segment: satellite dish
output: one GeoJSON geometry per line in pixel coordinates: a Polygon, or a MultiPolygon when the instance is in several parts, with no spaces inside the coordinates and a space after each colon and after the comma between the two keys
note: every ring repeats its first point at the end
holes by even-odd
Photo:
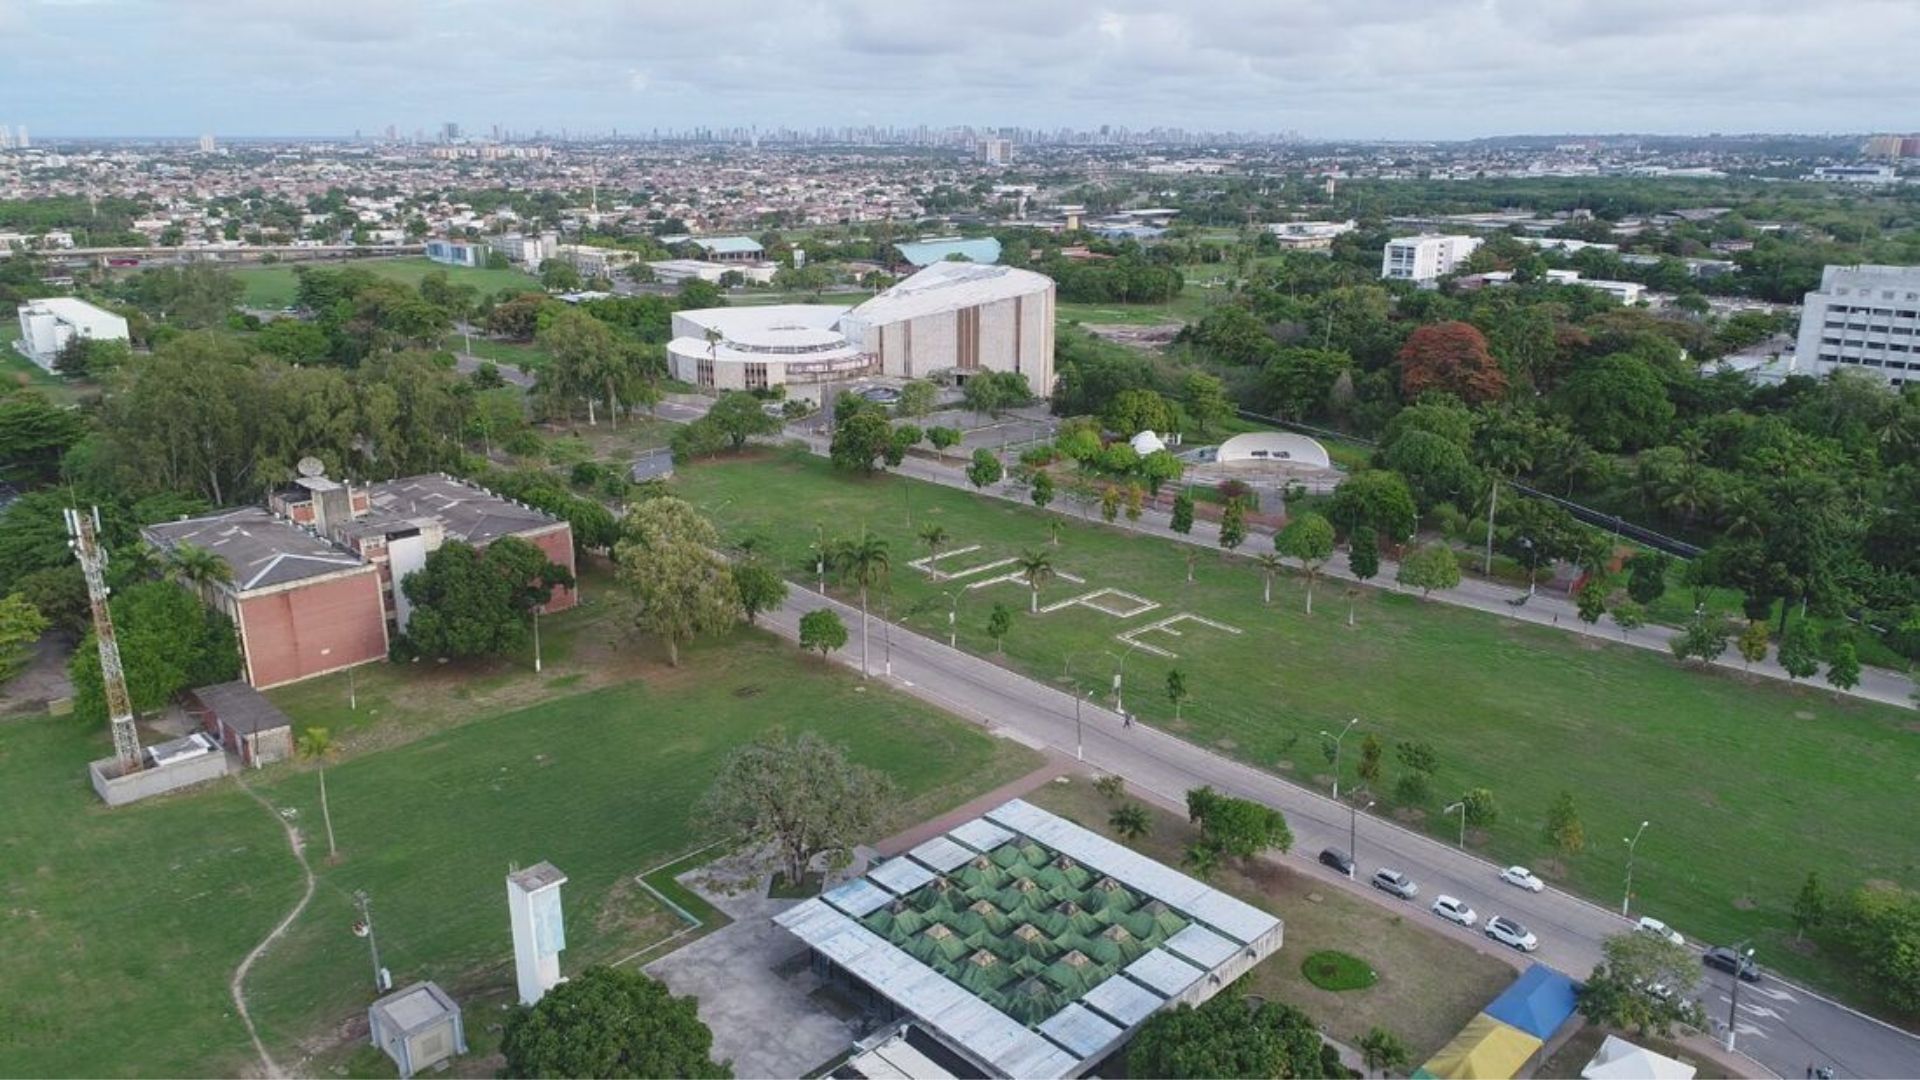
{"type": "Polygon", "coordinates": [[[321,477],[325,472],[325,464],[315,456],[305,456],[297,464],[296,469],[301,476],[310,478],[321,477]]]}

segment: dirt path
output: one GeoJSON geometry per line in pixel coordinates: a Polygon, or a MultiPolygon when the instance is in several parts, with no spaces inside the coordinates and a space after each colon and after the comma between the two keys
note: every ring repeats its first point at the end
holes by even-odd
{"type": "Polygon", "coordinates": [[[247,794],[262,805],[285,831],[290,847],[304,874],[305,886],[303,894],[295,905],[267,936],[260,941],[239,964],[229,982],[229,991],[260,1060],[265,1078],[277,1080],[285,1075],[264,1046],[248,1010],[243,984],[252,966],[301,914],[314,896],[317,880],[304,852],[304,842],[299,832],[271,803],[248,786],[243,777],[236,774],[235,779],[247,794]]]}

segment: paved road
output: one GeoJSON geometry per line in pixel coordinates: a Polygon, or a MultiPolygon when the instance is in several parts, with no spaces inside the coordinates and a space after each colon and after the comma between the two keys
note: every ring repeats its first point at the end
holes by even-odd
{"type": "MultiPolygon", "coordinates": [[[[1484,918],[1497,913],[1517,918],[1540,935],[1539,959],[1569,974],[1585,976],[1599,959],[1601,941],[1630,927],[1619,915],[1553,888],[1534,895],[1500,882],[1496,866],[1431,838],[1364,815],[1357,818],[1357,856],[1362,880],[1383,864],[1408,872],[1421,884],[1422,898],[1412,905],[1334,876],[1313,859],[1324,846],[1347,847],[1354,820],[1345,804],[1143,725],[1124,726],[1117,715],[1093,703],[1080,703],[1078,723],[1072,695],[875,618],[866,642],[872,673],[933,704],[1031,745],[1082,755],[1089,767],[1123,776],[1132,787],[1182,807],[1186,790],[1205,784],[1234,795],[1258,799],[1285,812],[1295,835],[1294,853],[1287,858],[1304,871],[1432,924],[1437,931],[1470,939],[1473,933],[1430,916],[1425,902],[1442,892],[1467,900],[1484,918]]],[[[1844,1077],[1920,1076],[1920,1039],[1770,977],[1758,987],[1742,987],[1738,1028],[1739,1049],[1779,1076],[1801,1076],[1809,1064],[1828,1064],[1844,1077]]],[[[853,633],[840,661],[861,665],[862,641],[858,610],[796,587],[786,605],[766,620],[776,632],[795,639],[800,615],[825,605],[839,609],[853,633]]],[[[1724,978],[1711,972],[1702,989],[1706,1007],[1723,1024],[1727,1007],[1724,978]]]]}

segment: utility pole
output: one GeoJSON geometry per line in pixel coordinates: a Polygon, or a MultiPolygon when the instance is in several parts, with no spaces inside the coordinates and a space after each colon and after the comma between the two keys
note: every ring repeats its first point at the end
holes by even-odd
{"type": "Polygon", "coordinates": [[[1632,838],[1622,838],[1628,847],[1628,857],[1626,870],[1625,887],[1620,913],[1624,917],[1628,915],[1630,901],[1632,894],[1632,881],[1634,865],[1634,858],[1638,842],[1650,822],[1643,820],[1632,838]]]}
{"type": "Polygon", "coordinates": [[[1334,776],[1332,797],[1337,800],[1339,795],[1340,760],[1341,744],[1346,736],[1358,722],[1358,718],[1353,718],[1337,737],[1324,730],[1320,731],[1321,737],[1334,741],[1335,753],[1333,762],[1334,776]]]}
{"type": "Polygon", "coordinates": [[[369,945],[376,993],[384,992],[387,988],[383,969],[380,962],[373,922],[370,911],[370,896],[363,890],[358,890],[352,895],[361,915],[360,923],[357,928],[367,939],[369,945]]]}
{"type": "Polygon", "coordinates": [[[116,760],[121,776],[140,771],[142,764],[141,751],[108,602],[109,590],[103,578],[108,555],[98,544],[99,519],[96,506],[89,514],[70,507],[64,511],[71,546],[81,566],[87,587],[99,654],[116,760]]]}
{"type": "Polygon", "coordinates": [[[1494,526],[1500,480],[1496,474],[1491,486],[1489,508],[1488,512],[1483,575],[1491,579],[1491,563],[1493,555],[1494,526]]]}
{"type": "Polygon", "coordinates": [[[1729,1053],[1734,1052],[1737,1030],[1737,1013],[1739,990],[1742,980],[1741,973],[1751,965],[1754,949],[1750,947],[1743,951],[1735,950],[1735,969],[1732,980],[1725,1047],[1729,1053]]]}

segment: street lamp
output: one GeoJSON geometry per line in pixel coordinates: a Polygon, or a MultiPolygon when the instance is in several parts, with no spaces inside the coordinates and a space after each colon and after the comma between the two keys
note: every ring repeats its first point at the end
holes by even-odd
{"type": "MultiPolygon", "coordinates": [[[[1136,640],[1129,643],[1129,648],[1119,657],[1112,679],[1112,691],[1115,702],[1115,711],[1120,714],[1124,725],[1129,726],[1123,700],[1123,681],[1125,664],[1134,649],[1141,644],[1136,640]]],[[[1110,651],[1105,655],[1114,656],[1110,651]]]]}
{"type": "Polygon", "coordinates": [[[944,591],[940,594],[948,599],[950,606],[948,623],[949,629],[949,648],[957,648],[957,632],[956,628],[957,604],[960,595],[959,591],[944,591]]]}
{"type": "MultiPolygon", "coordinates": [[[[1075,701],[1076,759],[1084,761],[1082,714],[1082,704],[1083,696],[1072,678],[1073,665],[1079,654],[1075,653],[1068,656],[1062,680],[1067,686],[1075,701]]],[[[1096,690],[1087,690],[1084,697],[1091,700],[1096,690]]]]}
{"type": "Polygon", "coordinates": [[[890,679],[892,675],[891,668],[891,635],[890,600],[883,605],[884,672],[884,676],[890,679]]]}
{"type": "Polygon", "coordinates": [[[1464,801],[1452,803],[1443,808],[1443,816],[1458,811],[1461,817],[1458,847],[1464,851],[1464,836],[1466,825],[1466,805],[1464,801]]]}
{"type": "Polygon", "coordinates": [[[1369,799],[1364,808],[1359,806],[1360,792],[1354,792],[1349,801],[1350,807],[1350,839],[1348,853],[1357,870],[1358,865],[1357,850],[1357,814],[1362,809],[1370,809],[1376,804],[1374,800],[1369,799]]]}
{"type": "Polygon", "coordinates": [[[1628,856],[1625,883],[1625,889],[1621,909],[1621,915],[1625,918],[1628,914],[1631,895],[1634,860],[1637,844],[1649,822],[1643,820],[1632,838],[1622,838],[1628,849],[1628,856]]]}
{"type": "Polygon", "coordinates": [[[1340,762],[1341,744],[1346,736],[1358,722],[1357,718],[1352,718],[1337,737],[1322,729],[1320,733],[1323,738],[1334,740],[1335,754],[1333,763],[1334,777],[1332,797],[1337,800],[1339,796],[1340,762]]]}
{"type": "Polygon", "coordinates": [[[1534,541],[1529,537],[1522,537],[1518,541],[1527,553],[1529,573],[1528,580],[1528,597],[1536,595],[1537,555],[1534,541]]]}
{"type": "Polygon", "coordinates": [[[1732,979],[1726,1041],[1725,1045],[1728,1052],[1734,1052],[1735,1048],[1738,998],[1742,971],[1750,967],[1755,950],[1749,946],[1743,953],[1737,953],[1734,973],[1732,979]]]}
{"type": "Polygon", "coordinates": [[[818,592],[824,596],[825,592],[824,578],[826,554],[826,544],[823,525],[816,521],[816,540],[813,546],[816,554],[816,570],[818,582],[818,592]]]}

